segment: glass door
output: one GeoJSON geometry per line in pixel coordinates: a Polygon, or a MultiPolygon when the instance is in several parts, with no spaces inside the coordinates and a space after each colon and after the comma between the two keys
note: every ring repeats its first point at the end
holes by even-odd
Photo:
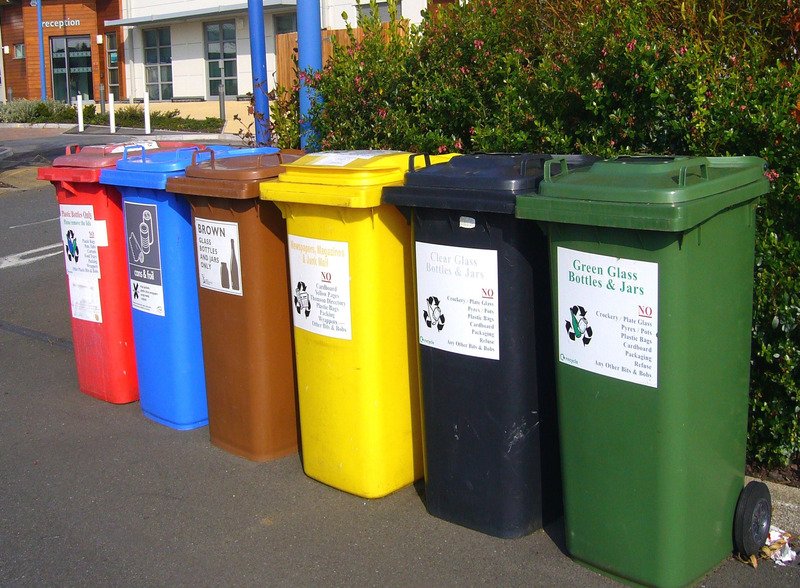
{"type": "Polygon", "coordinates": [[[53,95],[54,99],[70,103],[80,94],[84,100],[91,100],[93,96],[93,85],[90,36],[80,36],[78,37],[51,37],[51,58],[53,85],[53,95]]]}

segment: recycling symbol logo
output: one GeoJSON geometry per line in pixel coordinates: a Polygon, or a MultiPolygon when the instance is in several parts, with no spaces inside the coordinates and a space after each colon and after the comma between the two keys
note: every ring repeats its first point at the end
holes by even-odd
{"type": "Polygon", "coordinates": [[[591,341],[593,335],[593,331],[586,318],[586,311],[584,307],[575,305],[570,308],[570,320],[565,320],[565,327],[568,335],[571,341],[582,340],[584,346],[587,346],[591,341]]]}
{"type": "Polygon", "coordinates": [[[306,284],[303,282],[298,282],[294,295],[294,304],[298,314],[304,314],[307,318],[310,314],[311,310],[311,302],[309,294],[308,295],[306,284]]]}
{"type": "Polygon", "coordinates": [[[428,328],[433,328],[434,324],[438,332],[443,330],[445,322],[445,317],[439,306],[439,300],[436,296],[427,297],[427,309],[423,311],[423,318],[428,328]]]}
{"type": "Polygon", "coordinates": [[[69,261],[73,261],[78,262],[79,251],[77,238],[71,229],[66,232],[67,242],[65,246],[65,250],[68,257],[69,261]]]}

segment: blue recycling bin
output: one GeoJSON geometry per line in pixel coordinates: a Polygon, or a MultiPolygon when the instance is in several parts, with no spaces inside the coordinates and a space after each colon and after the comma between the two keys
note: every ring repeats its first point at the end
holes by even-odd
{"type": "Polygon", "coordinates": [[[190,148],[167,152],[147,152],[133,148],[126,151],[115,168],[101,170],[100,183],[118,187],[122,195],[136,358],[140,389],[140,406],[146,417],[177,430],[188,430],[207,425],[208,416],[196,277],[194,243],[189,202],[185,197],[166,191],[167,178],[182,176],[189,165],[210,159],[212,149],[216,158],[278,152],[276,148],[237,149],[230,146],[211,146],[208,151],[190,148]]]}

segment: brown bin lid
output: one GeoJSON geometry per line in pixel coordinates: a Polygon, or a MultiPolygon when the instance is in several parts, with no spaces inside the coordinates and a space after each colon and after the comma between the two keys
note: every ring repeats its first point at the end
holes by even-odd
{"type": "Polygon", "coordinates": [[[277,177],[282,170],[281,165],[298,159],[306,153],[300,150],[285,150],[278,153],[221,158],[217,159],[212,150],[210,159],[187,167],[185,177],[168,178],[167,190],[176,193],[212,197],[239,199],[259,198],[259,186],[261,182],[277,177]]]}
{"type": "Polygon", "coordinates": [[[186,170],[186,177],[226,180],[251,181],[256,180],[260,181],[276,177],[282,171],[281,164],[293,162],[305,153],[298,150],[286,150],[278,153],[234,157],[216,158],[212,150],[210,159],[190,166],[186,170]]]}

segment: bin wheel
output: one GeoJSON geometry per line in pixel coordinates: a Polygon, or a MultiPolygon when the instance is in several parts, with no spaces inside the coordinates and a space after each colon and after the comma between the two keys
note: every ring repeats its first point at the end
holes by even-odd
{"type": "Polygon", "coordinates": [[[758,553],[766,542],[770,527],[772,506],[769,489],[763,482],[750,481],[741,492],[736,507],[734,519],[734,544],[736,552],[746,558],[758,553]]]}

